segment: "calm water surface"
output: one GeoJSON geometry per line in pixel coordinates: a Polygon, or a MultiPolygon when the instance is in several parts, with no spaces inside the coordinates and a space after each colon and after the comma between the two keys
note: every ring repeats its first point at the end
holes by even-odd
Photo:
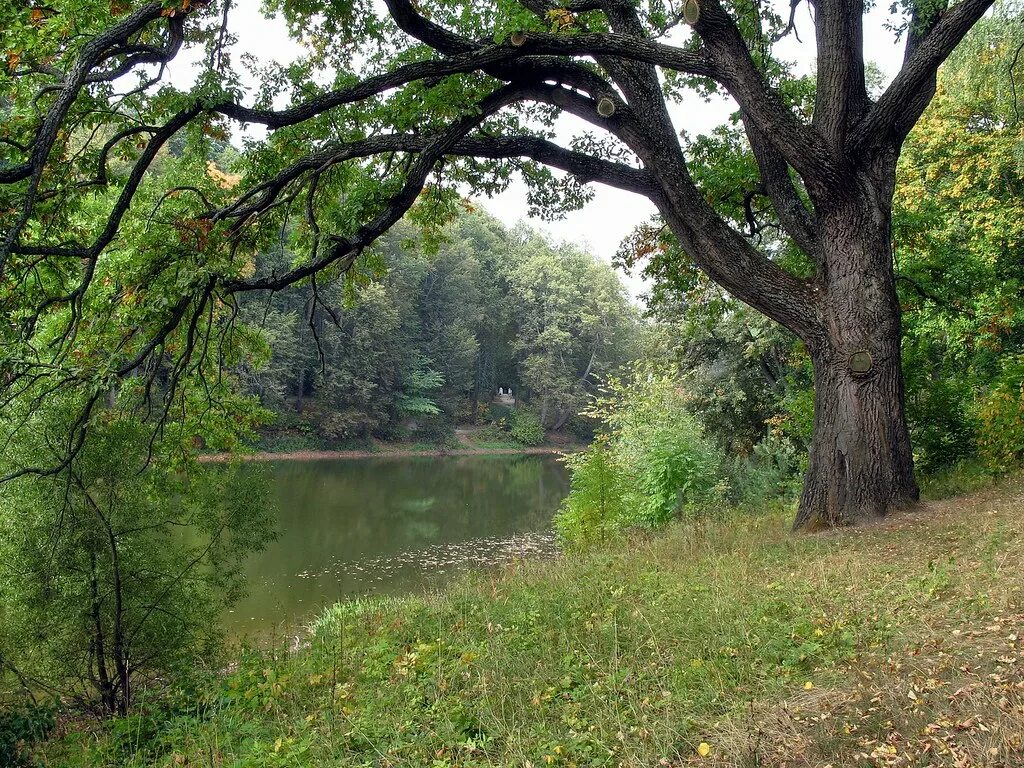
{"type": "Polygon", "coordinates": [[[467,457],[427,457],[274,463],[270,470],[279,510],[278,539],[247,563],[248,596],[226,616],[226,630],[234,636],[264,635],[305,622],[325,606],[341,599],[364,595],[401,594],[439,586],[458,572],[554,551],[551,518],[568,490],[568,473],[555,456],[471,456],[467,457]]]}

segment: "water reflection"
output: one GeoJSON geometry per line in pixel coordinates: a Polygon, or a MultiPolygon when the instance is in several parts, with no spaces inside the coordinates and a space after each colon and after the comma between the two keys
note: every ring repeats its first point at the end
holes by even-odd
{"type": "Polygon", "coordinates": [[[344,597],[371,594],[398,594],[439,585],[459,571],[554,551],[549,521],[568,490],[568,475],[557,458],[545,456],[463,456],[278,463],[272,466],[273,484],[278,501],[280,537],[247,564],[249,594],[225,619],[230,634],[264,634],[275,628],[286,628],[309,618],[324,606],[344,597]]]}

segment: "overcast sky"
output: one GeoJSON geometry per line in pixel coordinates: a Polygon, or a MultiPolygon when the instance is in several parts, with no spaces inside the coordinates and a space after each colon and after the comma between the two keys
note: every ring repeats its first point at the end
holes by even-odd
{"type": "MultiPolygon", "coordinates": [[[[595,196],[588,205],[556,222],[529,219],[524,185],[517,182],[504,193],[481,201],[485,208],[509,226],[524,220],[556,239],[583,245],[603,259],[610,261],[622,240],[634,227],[648,219],[654,212],[653,206],[643,197],[595,184],[595,196]]],[[[288,38],[283,20],[263,17],[258,0],[242,0],[232,10],[228,26],[239,39],[232,51],[236,61],[246,51],[263,60],[273,59],[286,63],[301,54],[300,47],[288,38]]],[[[902,57],[902,46],[896,42],[893,33],[882,27],[888,15],[887,7],[876,7],[868,15],[865,34],[867,60],[877,63],[887,83],[898,70],[902,57]]],[[[736,105],[726,98],[709,103],[695,97],[671,107],[671,113],[677,128],[693,135],[707,132],[727,119],[736,105]]],[[[801,72],[812,72],[814,53],[814,39],[808,3],[803,3],[797,13],[797,30],[800,42],[792,34],[776,47],[777,56],[796,63],[801,72]]],[[[189,79],[195,64],[185,60],[175,63],[171,75],[178,82],[189,79]]],[[[559,133],[570,137],[575,126],[584,125],[576,117],[562,117],[559,133]]],[[[635,298],[644,292],[644,285],[636,278],[623,275],[627,288],[635,298]]],[[[780,15],[787,15],[789,4],[787,0],[777,8],[780,15]]]]}

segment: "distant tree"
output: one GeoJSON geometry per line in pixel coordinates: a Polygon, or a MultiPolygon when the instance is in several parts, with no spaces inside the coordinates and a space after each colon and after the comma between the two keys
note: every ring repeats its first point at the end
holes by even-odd
{"type": "Polygon", "coordinates": [[[519,249],[508,276],[516,333],[514,348],[521,362],[517,385],[537,400],[542,426],[559,429],[585,406],[597,383],[611,371],[633,357],[631,313],[624,289],[610,270],[596,263],[592,257],[569,246],[554,250],[535,238],[519,249]]]}
{"type": "MultiPolygon", "coordinates": [[[[457,423],[473,421],[500,385],[524,391],[523,404],[536,395],[538,407],[546,413],[547,427],[560,428],[579,411],[599,380],[636,354],[630,342],[639,320],[611,266],[577,250],[556,246],[527,228],[514,233],[481,212],[459,214],[437,244],[423,243],[407,225],[400,225],[378,242],[373,252],[344,277],[327,284],[302,286],[269,298],[252,296],[241,302],[241,320],[263,332],[272,353],[268,362],[245,381],[267,406],[280,412],[282,426],[300,421],[326,439],[401,436],[404,424],[438,437],[457,423]],[[564,342],[556,347],[548,342],[555,335],[564,334],[564,342]]],[[[289,259],[285,252],[271,249],[256,258],[256,275],[270,274],[289,259]]]]}
{"type": "Polygon", "coordinates": [[[904,318],[909,419],[919,461],[927,468],[945,466],[981,451],[995,468],[1006,468],[1012,459],[1024,456],[1024,380],[1020,377],[1024,367],[1024,122],[1021,117],[1019,73],[1012,67],[1024,44],[1024,31],[1018,21],[995,17],[980,23],[941,71],[936,96],[909,137],[898,170],[894,218],[897,278],[904,318]]]}
{"type": "Polygon", "coordinates": [[[891,22],[905,38],[905,63],[888,88],[873,101],[866,83],[863,0],[810,1],[817,53],[815,82],[794,79],[773,52],[773,43],[792,31],[799,2],[791,3],[786,17],[763,5],[686,0],[681,5],[594,0],[481,4],[385,0],[386,13],[371,3],[274,0],[269,8],[283,15],[309,54],[287,67],[269,67],[249,104],[226,48],[229,2],[73,2],[6,4],[0,14],[0,41],[8,62],[0,96],[7,105],[0,159],[0,279],[18,289],[0,294],[4,348],[0,377],[6,390],[49,373],[54,361],[92,343],[83,331],[103,321],[103,311],[86,301],[112,244],[128,241],[133,260],[115,272],[143,308],[142,321],[70,382],[131,376],[178,327],[197,327],[212,306],[232,305],[243,292],[277,290],[346,270],[370,244],[407,214],[427,229],[451,213],[466,183],[485,193],[503,188],[516,170],[528,179],[535,208],[551,214],[587,200],[587,182],[607,183],[651,199],[685,255],[733,295],[787,327],[805,343],[813,363],[817,398],[809,467],[796,524],[809,527],[847,523],[884,513],[917,498],[901,371],[900,310],[892,262],[891,215],[897,162],[903,142],[933,96],[937,69],[994,0],[897,3],[891,22]],[[687,92],[724,91],[736,101],[756,175],[744,177],[746,228],[706,193],[669,110],[687,92]],[[251,142],[231,177],[208,166],[211,139],[224,140],[229,122],[265,126],[270,136],[251,142]],[[246,273],[250,255],[290,223],[299,258],[283,272],[256,277],[246,273]],[[803,270],[786,269],[756,242],[767,211],[806,257],[803,270]],[[194,88],[182,92],[161,82],[166,67],[185,47],[205,54],[194,88]],[[148,172],[177,133],[187,137],[161,183],[150,184],[148,172]],[[561,113],[590,123],[566,146],[551,139],[561,113]],[[62,315],[66,330],[41,338],[39,320],[62,315]]]}

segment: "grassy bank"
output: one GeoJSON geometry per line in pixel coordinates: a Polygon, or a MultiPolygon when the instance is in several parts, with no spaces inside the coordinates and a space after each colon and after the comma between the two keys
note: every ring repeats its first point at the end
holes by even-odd
{"type": "Polygon", "coordinates": [[[389,457],[494,455],[554,455],[578,451],[584,448],[573,436],[565,433],[549,433],[541,444],[529,445],[517,442],[492,429],[474,426],[459,427],[445,440],[432,442],[386,441],[374,439],[343,441],[327,441],[308,435],[296,433],[286,433],[265,437],[247,453],[205,453],[200,460],[204,462],[232,461],[238,459],[249,461],[326,460],[389,457]]]}
{"type": "Polygon", "coordinates": [[[202,455],[199,460],[203,463],[217,463],[241,460],[262,462],[283,461],[310,461],[379,458],[407,458],[425,456],[551,455],[555,456],[579,450],[581,446],[476,446],[469,448],[448,448],[430,444],[382,444],[371,450],[318,450],[262,451],[244,454],[232,453],[202,455]]]}
{"type": "Polygon", "coordinates": [[[753,766],[1018,766],[1024,764],[1024,599],[1020,574],[1024,559],[1024,485],[1019,478],[965,497],[929,503],[882,525],[810,537],[788,534],[789,509],[678,524],[662,535],[621,543],[591,555],[521,565],[498,576],[464,580],[442,596],[337,606],[317,622],[310,646],[296,653],[243,652],[226,676],[211,676],[166,704],[97,732],[52,741],[42,758],[45,765],[288,766],[675,766],[687,764],[753,766]]]}

